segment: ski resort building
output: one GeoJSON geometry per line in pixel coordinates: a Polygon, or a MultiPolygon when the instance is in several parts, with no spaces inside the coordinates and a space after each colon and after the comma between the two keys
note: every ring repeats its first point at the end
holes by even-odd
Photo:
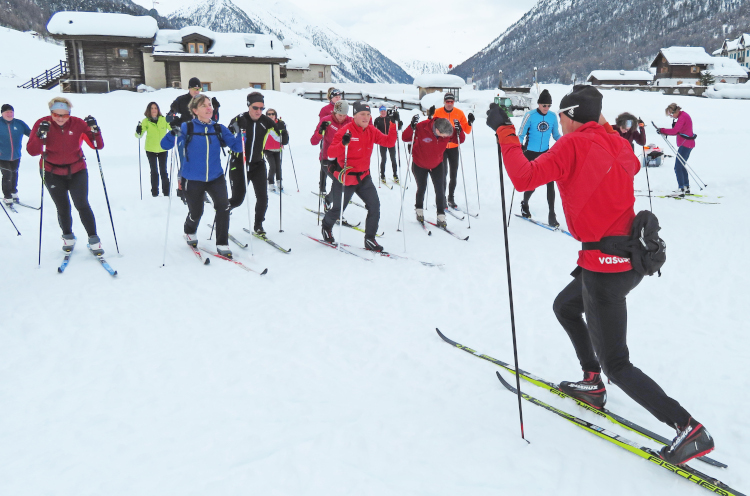
{"type": "Polygon", "coordinates": [[[586,82],[593,85],[639,85],[644,86],[650,84],[653,80],[653,76],[650,72],[644,71],[604,70],[595,70],[590,73],[586,82]]]}
{"type": "Polygon", "coordinates": [[[728,57],[734,60],[743,67],[750,68],[750,34],[743,33],[741,36],[733,40],[725,40],[723,43],[721,48],[713,52],[714,56],[728,57]]]}
{"type": "Polygon", "coordinates": [[[650,65],[656,72],[654,76],[654,86],[676,86],[681,85],[700,86],[700,73],[708,68],[713,59],[702,47],[670,47],[661,49],[650,65]]]}
{"type": "Polygon", "coordinates": [[[282,82],[289,83],[314,82],[315,83],[332,83],[332,67],[338,65],[336,61],[327,53],[311,45],[303,47],[296,45],[286,45],[285,48],[287,55],[290,59],[286,64],[281,66],[281,76],[282,82]]]}
{"type": "Polygon", "coordinates": [[[427,94],[438,92],[450,92],[454,94],[456,101],[460,101],[460,90],[467,84],[462,77],[450,74],[423,74],[416,77],[413,83],[418,89],[420,102],[427,94]]]}

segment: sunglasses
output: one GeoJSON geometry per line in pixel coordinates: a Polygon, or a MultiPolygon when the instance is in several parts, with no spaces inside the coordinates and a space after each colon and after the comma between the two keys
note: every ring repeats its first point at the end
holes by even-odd
{"type": "Polygon", "coordinates": [[[278,114],[271,112],[267,113],[268,116],[275,116],[278,114]]]}
{"type": "Polygon", "coordinates": [[[251,106],[249,107],[256,111],[261,111],[265,110],[265,107],[261,107],[251,106]]]}
{"type": "Polygon", "coordinates": [[[552,107],[551,106],[551,104],[541,104],[541,107],[546,108],[552,107]]]}
{"type": "Polygon", "coordinates": [[[195,90],[201,91],[203,89],[200,87],[193,87],[188,89],[195,90]]]}
{"type": "Polygon", "coordinates": [[[66,119],[70,118],[70,114],[69,113],[63,114],[52,112],[51,115],[58,118],[62,119],[66,119]]]}

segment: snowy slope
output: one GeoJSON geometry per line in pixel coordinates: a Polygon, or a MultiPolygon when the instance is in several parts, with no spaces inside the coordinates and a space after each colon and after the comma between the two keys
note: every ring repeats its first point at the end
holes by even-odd
{"type": "Polygon", "coordinates": [[[6,45],[6,49],[0,51],[0,88],[14,88],[29,81],[31,77],[36,77],[53,67],[65,60],[65,50],[64,46],[42,40],[27,33],[18,31],[8,28],[0,27],[0,38],[6,45]],[[23,47],[23,49],[10,49],[10,47],[23,47]]]}
{"type": "MultiPolygon", "coordinates": [[[[75,116],[97,116],[107,142],[101,156],[121,253],[116,252],[95,155],[87,150],[91,201],[108,259],[121,275],[113,280],[86,251],[81,224],[73,215],[79,245],[65,274],[55,273],[62,256],[54,209],[45,193],[41,268],[37,268],[38,212],[24,209],[11,216],[23,234],[17,237],[7,219],[0,219],[3,315],[0,336],[0,494],[25,495],[336,495],[581,494],[581,481],[608,494],[703,495],[707,492],[526,402],[523,407],[527,444],[520,439],[516,398],[504,390],[494,376],[496,367],[442,343],[433,331],[436,326],[464,344],[510,363],[512,356],[496,147],[477,107],[476,147],[481,205],[480,216],[469,223],[448,217],[449,227],[472,236],[464,243],[438,231],[428,238],[413,220],[414,185],[405,194],[407,256],[447,264],[443,270],[381,258],[368,263],[309,241],[299,233],[317,234],[316,218],[302,207],[317,208],[317,148],[309,144],[321,104],[282,93],[266,92],[266,106],[276,108],[289,126],[295,169],[285,152],[284,161],[283,233],[279,233],[279,197],[271,194],[265,226],[272,238],[294,250],[286,256],[255,240],[254,253],[235,249],[238,260],[270,272],[263,279],[215,258],[208,267],[200,265],[180,239],[186,207],[172,201],[165,267],[161,267],[168,207],[167,198],[139,197],[139,156],[133,130],[149,100],[166,107],[180,92],[163,90],[147,94],[72,95],[75,116]]],[[[669,199],[653,199],[670,253],[661,278],[647,278],[629,297],[629,340],[632,359],[709,428],[718,446],[713,456],[731,466],[718,470],[695,461],[691,465],[747,493],[750,488],[745,412],[750,408],[746,318],[748,261],[745,255],[748,177],[741,143],[750,102],[606,91],[603,112],[612,118],[624,110],[667,126],[662,109],[674,100],[691,114],[700,140],[689,160],[721,205],[704,205],[669,199]]],[[[512,217],[509,232],[520,366],[554,381],[580,377],[573,349],[550,309],[555,296],[568,282],[576,261],[577,242],[512,217]]],[[[402,254],[405,240],[396,230],[400,204],[399,191],[380,189],[382,245],[402,254]]],[[[4,97],[29,124],[46,113],[50,92],[7,89],[4,97]]],[[[668,437],[672,433],[610,384],[609,408],[668,437]]],[[[40,184],[35,159],[22,157],[19,190],[23,200],[38,205],[40,184]]],[[[642,439],[526,383],[524,391],[634,440],[642,439]]],[[[662,191],[676,187],[671,158],[663,167],[648,171],[651,187],[662,191]]],[[[470,209],[477,211],[471,139],[462,147],[470,209]]],[[[222,103],[222,122],[244,107],[245,91],[213,93],[222,103]]],[[[245,206],[233,211],[230,231],[247,242],[245,206]]],[[[213,218],[208,208],[199,231],[202,246],[213,247],[206,224],[213,218]]],[[[543,191],[531,198],[532,214],[547,214],[543,191]]],[[[344,217],[364,222],[364,210],[351,206],[344,217]]],[[[346,229],[343,241],[360,246],[362,235],[346,229]]],[[[569,88],[549,86],[556,103],[569,88]]],[[[648,198],[637,197],[636,209],[648,209],[648,198]]],[[[647,188],[643,172],[636,177],[636,188],[647,188]]],[[[663,143],[649,130],[648,142],[663,143]]],[[[506,203],[513,189],[506,180],[506,203]]]]}
{"type": "Polygon", "coordinates": [[[405,60],[400,62],[400,64],[413,78],[425,74],[440,74],[448,72],[448,64],[442,63],[442,62],[418,60],[405,60]]]}

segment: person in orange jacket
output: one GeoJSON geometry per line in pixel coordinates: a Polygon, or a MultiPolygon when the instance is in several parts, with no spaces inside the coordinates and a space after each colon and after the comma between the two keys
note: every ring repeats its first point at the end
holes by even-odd
{"type": "MultiPolygon", "coordinates": [[[[447,203],[450,208],[456,209],[457,205],[454,199],[454,194],[457,183],[457,175],[459,163],[459,144],[457,140],[449,143],[444,153],[443,161],[446,177],[447,195],[447,203]],[[450,179],[448,182],[448,174],[450,171],[450,179]]],[[[456,127],[456,120],[466,134],[471,134],[472,125],[475,119],[473,114],[469,113],[467,117],[462,110],[454,107],[455,101],[455,96],[451,93],[446,93],[444,97],[444,107],[435,110],[431,117],[448,119],[456,127]]]]}

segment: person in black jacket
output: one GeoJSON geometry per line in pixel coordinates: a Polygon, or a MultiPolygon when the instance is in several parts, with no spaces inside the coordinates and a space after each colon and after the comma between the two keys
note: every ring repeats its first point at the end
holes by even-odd
{"type": "MultiPolygon", "coordinates": [[[[388,148],[379,145],[380,157],[381,155],[380,168],[380,180],[384,183],[386,182],[385,173],[385,167],[387,159],[387,155],[389,152],[392,165],[394,182],[398,183],[399,180],[397,171],[398,171],[396,159],[396,146],[388,148]]],[[[380,105],[379,110],[381,115],[374,120],[374,126],[385,135],[387,135],[393,121],[391,117],[388,113],[385,105],[380,105]]]]}
{"type": "Polygon", "coordinates": [[[282,126],[263,113],[264,109],[264,96],[258,92],[253,92],[247,95],[248,111],[233,118],[229,127],[236,133],[241,132],[245,133],[243,154],[233,153],[231,157],[229,174],[231,189],[230,208],[236,208],[243,203],[246,193],[246,184],[252,182],[256,197],[254,231],[261,236],[265,234],[262,224],[265,218],[268,202],[268,194],[266,186],[267,177],[264,156],[264,147],[269,135],[273,135],[277,141],[281,141],[282,126]],[[243,171],[243,158],[246,166],[243,171]],[[245,172],[248,176],[245,184],[245,172]]]}

